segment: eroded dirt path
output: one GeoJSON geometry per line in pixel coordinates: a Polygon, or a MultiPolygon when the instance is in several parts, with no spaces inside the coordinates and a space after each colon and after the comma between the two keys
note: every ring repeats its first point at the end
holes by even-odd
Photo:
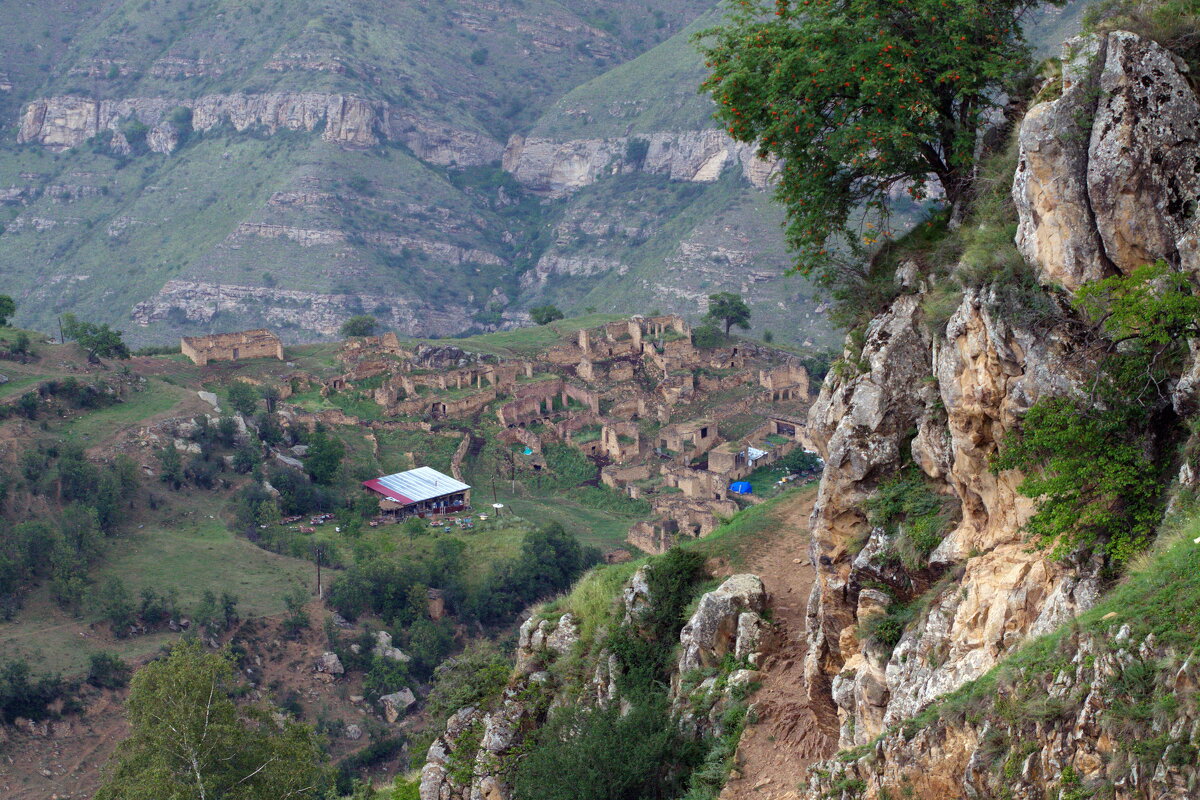
{"type": "MultiPolygon", "coordinates": [[[[831,702],[809,701],[804,678],[806,608],[815,573],[808,557],[808,519],[816,495],[812,491],[796,495],[784,509],[779,532],[746,556],[746,570],[759,575],[772,596],[773,621],[778,625],[778,646],[762,663],[762,687],[753,697],[755,723],[747,725],[738,750],[736,767],[721,796],[722,800],[785,800],[799,796],[797,790],[810,764],[835,752],[838,728],[831,702]]],[[[827,692],[816,692],[827,698],[827,692]]]]}

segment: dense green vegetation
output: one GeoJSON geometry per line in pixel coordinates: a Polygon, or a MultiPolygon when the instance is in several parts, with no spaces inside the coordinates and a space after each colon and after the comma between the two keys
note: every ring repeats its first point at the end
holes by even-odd
{"type": "Polygon", "coordinates": [[[1181,433],[1169,389],[1181,371],[1188,338],[1197,335],[1200,306],[1187,278],[1160,263],[1086,285],[1077,292],[1073,304],[1090,323],[1099,364],[1086,397],[1047,397],[1036,402],[1023,419],[1020,429],[1008,435],[994,465],[996,469],[1021,468],[1027,475],[1019,491],[1039,501],[1038,509],[1026,528],[1040,545],[1052,547],[1058,557],[1082,548],[1098,548],[1119,565],[1148,544],[1161,514],[1164,454],[1181,433]]]}
{"type": "Polygon", "coordinates": [[[552,713],[547,724],[538,730],[528,754],[518,763],[515,781],[516,796],[522,800],[571,797],[636,799],[648,797],[674,797],[682,791],[686,775],[699,763],[705,748],[683,737],[672,722],[665,683],[675,652],[663,643],[677,641],[686,608],[698,590],[702,574],[703,557],[696,553],[675,549],[649,563],[647,585],[653,601],[639,618],[618,626],[608,634],[607,648],[617,656],[622,668],[618,682],[622,697],[632,703],[632,711],[624,715],[616,705],[606,709],[567,707],[552,713]]]}

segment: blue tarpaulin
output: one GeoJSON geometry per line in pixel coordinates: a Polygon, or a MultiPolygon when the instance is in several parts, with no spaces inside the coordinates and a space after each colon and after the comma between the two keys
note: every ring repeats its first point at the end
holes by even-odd
{"type": "Polygon", "coordinates": [[[751,483],[744,481],[738,481],[732,483],[729,488],[731,492],[738,494],[751,494],[753,490],[751,483]]]}

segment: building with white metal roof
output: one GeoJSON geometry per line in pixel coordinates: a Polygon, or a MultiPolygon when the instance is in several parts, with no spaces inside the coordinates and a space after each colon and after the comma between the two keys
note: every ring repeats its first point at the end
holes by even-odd
{"type": "Polygon", "coordinates": [[[389,512],[421,515],[451,513],[463,510],[469,505],[471,486],[429,467],[419,467],[414,469],[363,482],[364,487],[382,496],[380,508],[389,512]]]}

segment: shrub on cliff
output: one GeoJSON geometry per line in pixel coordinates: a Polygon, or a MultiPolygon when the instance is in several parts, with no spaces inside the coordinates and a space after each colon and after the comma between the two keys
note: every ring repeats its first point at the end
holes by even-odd
{"type": "Polygon", "coordinates": [[[1075,306],[1085,320],[1091,320],[1098,365],[1086,396],[1042,398],[1030,408],[1019,429],[1006,435],[993,469],[1021,469],[1026,476],[1018,491],[1038,501],[1038,509],[1025,527],[1040,546],[1050,547],[1057,557],[1081,548],[1097,548],[1120,564],[1149,543],[1161,514],[1162,455],[1179,432],[1170,392],[1181,370],[1188,340],[1200,334],[1200,297],[1193,295],[1188,278],[1160,263],[1139,268],[1129,275],[1111,277],[1084,285],[1076,294],[1075,306]]]}

